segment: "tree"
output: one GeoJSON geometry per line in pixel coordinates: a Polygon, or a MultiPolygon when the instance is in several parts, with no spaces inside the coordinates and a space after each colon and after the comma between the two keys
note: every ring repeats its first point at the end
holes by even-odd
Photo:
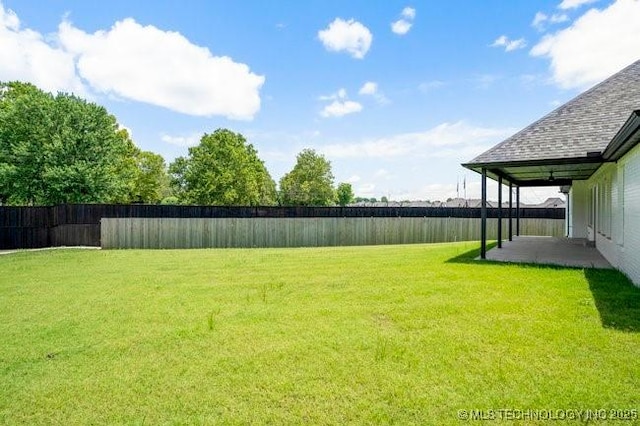
{"type": "Polygon", "coordinates": [[[55,96],[44,92],[30,84],[13,82],[0,84],[0,202],[10,204],[45,204],[99,202],[114,201],[126,195],[133,171],[128,160],[133,145],[127,134],[120,131],[115,118],[102,107],[72,95],[61,93],[55,96]]]}
{"type": "Polygon", "coordinates": [[[347,183],[340,183],[336,189],[336,193],[337,203],[341,206],[345,206],[353,201],[354,197],[353,189],[351,184],[347,183]]]}
{"type": "Polygon", "coordinates": [[[169,183],[165,162],[162,156],[148,151],[142,151],[138,150],[134,157],[136,162],[137,169],[131,193],[131,200],[136,202],[151,203],[158,203],[166,196],[169,183]]]}
{"type": "Polygon", "coordinates": [[[169,183],[171,191],[171,196],[175,197],[179,201],[186,201],[187,196],[186,195],[187,187],[186,176],[188,165],[188,160],[184,157],[181,156],[176,158],[169,166],[168,171],[169,179],[169,183]]]}
{"type": "Polygon", "coordinates": [[[42,154],[44,142],[47,138],[47,133],[51,126],[51,111],[53,107],[53,97],[39,90],[34,85],[16,82],[0,84],[0,200],[4,204],[34,204],[44,196],[41,176],[43,169],[43,158],[42,154]]]}
{"type": "Polygon", "coordinates": [[[111,197],[110,201],[118,203],[129,203],[136,200],[134,194],[135,190],[136,180],[139,173],[137,158],[141,151],[135,145],[126,129],[121,128],[117,131],[117,135],[124,146],[124,154],[120,162],[116,167],[114,174],[119,176],[120,182],[117,192],[111,197]]]}
{"type": "Polygon", "coordinates": [[[211,134],[206,134],[202,137],[199,145],[189,149],[189,157],[179,157],[169,166],[169,174],[174,194],[184,203],[215,205],[273,205],[276,201],[276,191],[275,184],[253,146],[240,134],[224,129],[219,129],[211,134]]]}
{"type": "Polygon", "coordinates": [[[331,163],[323,156],[310,149],[305,149],[297,155],[297,161],[293,169],[280,179],[280,188],[281,200],[284,205],[325,206],[333,204],[335,197],[333,186],[333,176],[331,168],[331,163]]]}
{"type": "Polygon", "coordinates": [[[388,197],[384,196],[382,196],[380,200],[382,203],[386,203],[388,204],[389,202],[388,197]]]}

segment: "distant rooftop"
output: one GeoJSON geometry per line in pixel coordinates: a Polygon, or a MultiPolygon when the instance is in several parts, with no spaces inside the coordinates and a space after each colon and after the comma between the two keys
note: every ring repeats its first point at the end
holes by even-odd
{"type": "MultiPolygon", "coordinates": [[[[481,199],[474,199],[454,198],[447,201],[405,201],[401,202],[395,201],[383,202],[379,201],[373,202],[359,202],[350,204],[349,206],[356,207],[440,207],[469,208],[479,208],[481,205],[481,199]]],[[[552,197],[539,204],[530,204],[520,203],[520,208],[566,208],[565,202],[562,198],[552,197]]],[[[487,201],[487,207],[498,208],[498,202],[496,201],[487,201]]],[[[503,202],[503,207],[508,207],[508,202],[503,202]]],[[[513,206],[516,206],[515,200],[513,200],[513,206]]]]}

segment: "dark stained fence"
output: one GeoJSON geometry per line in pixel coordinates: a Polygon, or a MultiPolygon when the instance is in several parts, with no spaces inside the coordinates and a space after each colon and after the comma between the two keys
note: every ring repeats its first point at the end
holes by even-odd
{"type": "MultiPolygon", "coordinates": [[[[480,218],[480,208],[403,207],[246,207],[147,205],[135,204],[127,205],[105,204],[76,204],[45,207],[14,207],[0,206],[0,249],[33,248],[56,246],[101,246],[100,224],[102,218],[275,218],[393,218],[397,217],[416,218],[480,218]]],[[[522,219],[564,219],[566,210],[555,208],[544,209],[534,208],[524,208],[519,210],[522,219]]],[[[497,218],[497,209],[491,207],[488,211],[488,218],[497,218]]],[[[503,217],[507,216],[508,209],[503,209],[503,217]]]]}
{"type": "Polygon", "coordinates": [[[49,231],[51,227],[51,207],[0,207],[0,249],[15,248],[37,248],[50,246],[49,231]]]}

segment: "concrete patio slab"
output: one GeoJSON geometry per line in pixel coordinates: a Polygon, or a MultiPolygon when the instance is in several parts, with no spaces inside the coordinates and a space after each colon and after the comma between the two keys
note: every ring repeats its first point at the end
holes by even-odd
{"type": "Polygon", "coordinates": [[[507,262],[530,263],[591,268],[603,268],[608,269],[612,268],[609,262],[600,254],[596,248],[587,245],[587,240],[551,237],[514,236],[513,241],[503,241],[503,248],[495,247],[487,252],[486,259],[496,261],[507,262]]]}

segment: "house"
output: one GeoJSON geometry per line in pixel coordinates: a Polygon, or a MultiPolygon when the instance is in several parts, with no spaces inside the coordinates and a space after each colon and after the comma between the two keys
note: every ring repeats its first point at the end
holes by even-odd
{"type": "Polygon", "coordinates": [[[551,198],[547,198],[544,202],[537,204],[533,205],[529,205],[528,207],[537,208],[566,208],[566,201],[558,197],[549,197],[551,198]]]}
{"type": "MultiPolygon", "coordinates": [[[[636,285],[640,285],[640,61],[638,61],[573,99],[462,166],[482,174],[482,199],[486,200],[487,177],[514,188],[518,193],[521,186],[563,186],[568,195],[568,236],[572,238],[584,238],[598,250],[612,265],[625,273],[636,285]]],[[[481,254],[483,258],[486,254],[486,214],[484,214],[481,254]]]]}

